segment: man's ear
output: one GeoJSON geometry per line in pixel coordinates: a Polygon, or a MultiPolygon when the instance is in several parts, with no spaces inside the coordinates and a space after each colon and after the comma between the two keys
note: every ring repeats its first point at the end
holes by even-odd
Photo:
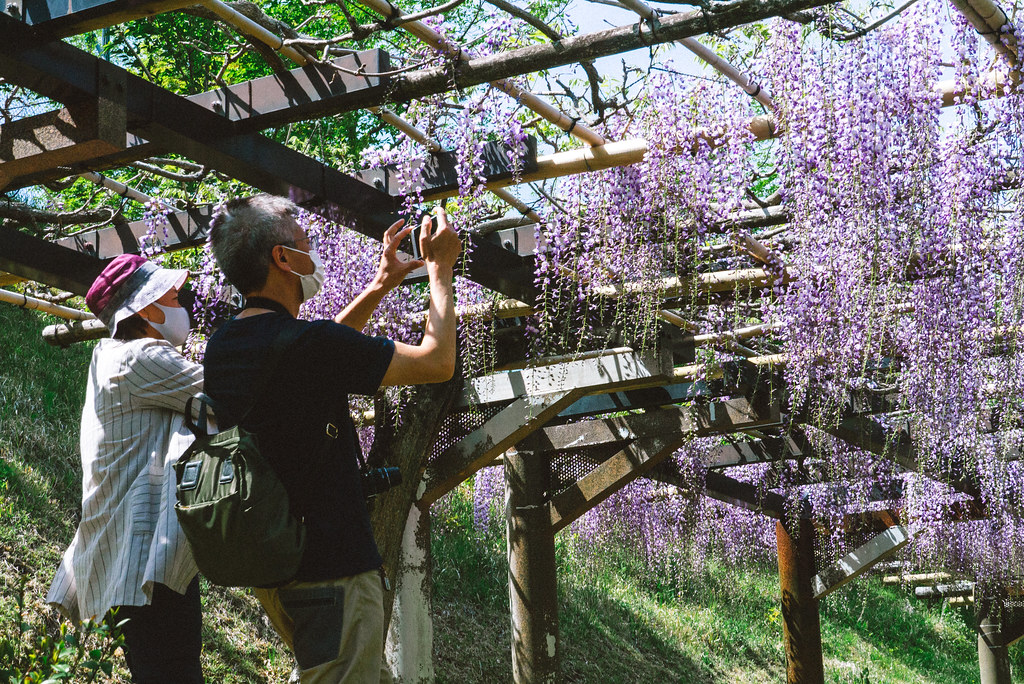
{"type": "Polygon", "coordinates": [[[287,257],[287,250],[281,245],[275,245],[272,249],[271,258],[274,265],[282,270],[291,270],[287,257]],[[287,268],[283,267],[287,264],[287,268]]]}

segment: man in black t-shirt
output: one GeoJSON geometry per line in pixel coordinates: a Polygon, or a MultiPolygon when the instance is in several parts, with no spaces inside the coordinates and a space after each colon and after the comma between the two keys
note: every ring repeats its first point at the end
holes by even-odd
{"type": "Polygon", "coordinates": [[[452,377],[455,365],[455,322],[451,276],[462,245],[440,209],[436,231],[426,215],[419,240],[423,260],[400,261],[396,246],[412,231],[400,221],[387,229],[379,270],[367,288],[331,321],[297,321],[300,304],[316,294],[323,282],[323,269],[315,248],[295,219],[297,207],[284,198],[261,195],[228,202],[211,222],[211,244],[217,261],[229,281],[246,296],[246,309],[211,336],[205,355],[205,391],[218,405],[220,423],[230,425],[245,415],[243,426],[257,435],[263,452],[287,489],[295,514],[305,520],[307,548],[294,579],[280,588],[255,590],[274,626],[294,652],[303,683],[389,683],[390,676],[382,663],[384,628],[381,559],[373,537],[358,470],[358,439],[348,411],[348,394],[373,394],[382,386],[442,382],[452,377]],[[408,272],[426,265],[431,295],[424,338],[417,346],[359,333],[384,295],[402,282],[408,272]],[[269,362],[271,346],[283,330],[293,329],[298,338],[283,352],[260,397],[253,395],[269,362]]]}

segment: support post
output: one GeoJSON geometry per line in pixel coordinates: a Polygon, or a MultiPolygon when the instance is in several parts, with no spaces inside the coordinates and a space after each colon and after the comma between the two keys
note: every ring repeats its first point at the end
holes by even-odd
{"type": "Polygon", "coordinates": [[[814,528],[810,519],[800,519],[798,523],[776,522],[779,573],[782,598],[782,611],[785,647],[787,658],[787,684],[824,684],[824,675],[818,600],[814,597],[812,582],[816,572],[814,552],[814,528]],[[790,527],[796,527],[798,534],[792,535],[790,527]]]}
{"type": "Polygon", "coordinates": [[[410,510],[403,535],[399,565],[395,570],[395,597],[385,652],[387,664],[393,675],[395,684],[431,684],[435,681],[432,656],[431,590],[432,586],[431,525],[429,510],[424,511],[414,504],[410,510]]]}
{"type": "Polygon", "coordinates": [[[557,581],[553,532],[548,511],[550,468],[549,459],[529,453],[508,452],[505,456],[507,540],[508,547],[513,683],[518,684],[554,684],[560,680],[559,667],[557,581]]]}
{"type": "Polygon", "coordinates": [[[1007,644],[1002,633],[1004,608],[1002,599],[986,597],[976,594],[978,660],[981,684],[1012,684],[1011,672],[1007,644]]]}

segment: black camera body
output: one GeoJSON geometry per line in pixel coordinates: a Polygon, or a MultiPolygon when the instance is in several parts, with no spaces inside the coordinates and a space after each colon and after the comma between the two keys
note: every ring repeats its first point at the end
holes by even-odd
{"type": "Polygon", "coordinates": [[[362,473],[362,486],[364,494],[367,498],[375,496],[401,484],[402,480],[402,476],[399,468],[395,467],[382,467],[370,469],[362,473]]]}

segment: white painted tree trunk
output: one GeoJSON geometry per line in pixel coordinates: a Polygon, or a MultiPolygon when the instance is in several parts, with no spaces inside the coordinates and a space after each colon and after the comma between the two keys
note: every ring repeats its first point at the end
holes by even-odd
{"type": "Polygon", "coordinates": [[[387,636],[385,658],[396,684],[432,684],[434,680],[432,652],[431,590],[432,586],[430,544],[431,529],[430,514],[413,505],[410,510],[403,534],[399,567],[394,571],[395,593],[394,606],[387,636]]]}

